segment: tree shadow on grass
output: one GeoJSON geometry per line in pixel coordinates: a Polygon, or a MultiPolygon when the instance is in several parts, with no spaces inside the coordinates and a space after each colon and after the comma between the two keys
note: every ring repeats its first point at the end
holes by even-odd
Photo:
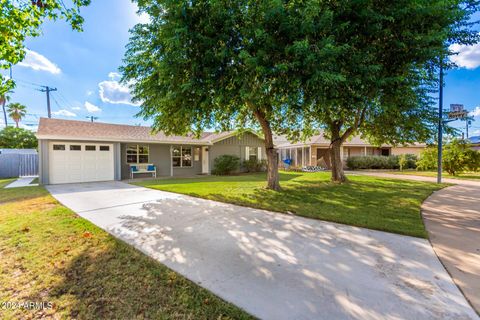
{"type": "Polygon", "coordinates": [[[67,306],[57,306],[57,310],[65,312],[69,317],[85,319],[125,319],[142,318],[157,319],[161,318],[182,319],[217,319],[223,316],[238,319],[248,319],[248,315],[236,307],[227,303],[162,265],[121,241],[113,240],[105,247],[92,246],[83,251],[72,260],[69,265],[59,271],[64,279],[61,283],[50,291],[50,295],[61,300],[66,297],[67,301],[73,301],[67,306]]]}
{"type": "Polygon", "coordinates": [[[425,184],[407,181],[390,180],[368,181],[352,181],[340,185],[325,181],[299,180],[283,186],[282,191],[277,192],[258,187],[253,193],[239,194],[231,194],[213,193],[206,196],[194,193],[188,193],[196,197],[205,197],[212,200],[279,212],[296,214],[305,217],[329,221],[419,237],[427,237],[420,213],[421,202],[431,194],[433,190],[430,183],[425,184]]]}

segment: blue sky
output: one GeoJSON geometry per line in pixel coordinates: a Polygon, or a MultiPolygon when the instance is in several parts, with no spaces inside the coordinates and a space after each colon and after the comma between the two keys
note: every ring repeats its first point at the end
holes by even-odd
{"type": "Polygon", "coordinates": [[[35,128],[39,117],[47,115],[46,94],[38,91],[38,85],[46,85],[57,88],[58,92],[53,92],[51,102],[53,117],[59,118],[85,120],[90,115],[98,117],[98,121],[117,123],[135,124],[146,123],[141,119],[135,118],[134,114],[138,111],[138,106],[131,105],[127,89],[119,85],[116,73],[121,63],[129,36],[128,30],[143,19],[136,14],[136,7],[128,0],[92,1],[92,5],[81,10],[85,19],[84,32],[74,32],[64,21],[48,22],[43,26],[43,33],[41,37],[31,39],[26,42],[27,57],[21,64],[13,67],[13,77],[17,82],[17,86],[10,100],[27,105],[28,115],[23,124],[35,128]]]}
{"type": "MultiPolygon", "coordinates": [[[[35,130],[39,117],[47,115],[46,100],[45,94],[37,90],[40,84],[58,88],[58,92],[53,92],[51,104],[54,118],[85,120],[87,116],[96,116],[102,122],[132,124],[149,124],[141,119],[134,117],[139,108],[131,103],[128,90],[118,83],[118,68],[121,64],[129,36],[128,30],[137,23],[146,19],[136,14],[136,7],[128,0],[104,0],[92,2],[90,6],[81,11],[85,19],[84,32],[74,32],[64,21],[48,22],[43,26],[43,36],[26,41],[28,50],[27,58],[19,65],[13,67],[13,76],[17,81],[17,87],[11,97],[13,102],[19,102],[27,106],[28,114],[23,125],[35,130]]],[[[450,70],[446,77],[445,97],[444,102],[447,109],[450,103],[461,103],[476,116],[470,130],[470,135],[480,135],[480,45],[473,47],[455,47],[461,54],[453,58],[462,67],[457,70],[450,70]]],[[[464,129],[465,125],[457,121],[452,125],[464,129]]]]}

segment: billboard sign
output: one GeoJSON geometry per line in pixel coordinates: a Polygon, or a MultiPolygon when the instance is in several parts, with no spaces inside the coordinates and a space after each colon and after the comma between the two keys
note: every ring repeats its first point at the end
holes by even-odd
{"type": "Polygon", "coordinates": [[[451,119],[465,119],[467,116],[468,118],[468,111],[464,109],[464,105],[462,104],[450,104],[450,112],[448,112],[448,118],[451,119]]]}

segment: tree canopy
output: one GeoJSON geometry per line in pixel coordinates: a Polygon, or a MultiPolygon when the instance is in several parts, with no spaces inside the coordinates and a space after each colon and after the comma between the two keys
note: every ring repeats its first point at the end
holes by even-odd
{"type": "Polygon", "coordinates": [[[424,141],[430,138],[435,130],[438,117],[434,108],[432,94],[438,85],[436,70],[440,61],[444,62],[451,53],[448,45],[455,43],[471,45],[478,41],[479,35],[472,27],[474,23],[470,21],[474,12],[478,11],[478,1],[466,0],[422,0],[382,1],[363,0],[338,2],[320,0],[306,18],[303,29],[307,31],[302,38],[301,49],[296,52],[304,57],[300,71],[306,111],[319,126],[325,129],[326,136],[331,139],[332,181],[345,181],[340,155],[342,143],[353,135],[358,134],[377,145],[387,143],[396,145],[424,141]]]}
{"type": "Polygon", "coordinates": [[[151,23],[134,26],[122,69],[123,81],[132,84],[134,100],[143,102],[139,115],[154,119],[154,128],[168,133],[185,134],[193,130],[198,133],[206,128],[228,129],[232,127],[241,128],[253,125],[260,127],[264,133],[268,164],[268,188],[278,189],[278,158],[273,143],[273,131],[280,132],[287,129],[291,131],[299,127],[299,115],[295,111],[299,98],[298,82],[289,77],[289,46],[294,45],[292,40],[296,38],[301,16],[295,12],[298,7],[294,2],[270,1],[178,1],[158,0],[154,1],[138,1],[139,8],[150,15],[151,23]]]}
{"type": "MultiPolygon", "coordinates": [[[[80,14],[80,8],[89,5],[92,0],[70,0],[72,7],[66,7],[63,0],[19,0],[15,1],[7,0],[0,0],[0,69],[7,69],[23,60],[25,56],[25,48],[24,43],[27,37],[38,37],[41,33],[41,26],[46,19],[54,20],[63,19],[67,21],[74,30],[81,31],[82,29],[83,19],[80,14]]],[[[0,74],[0,96],[15,87],[12,79],[6,78],[0,74]]]]}
{"type": "Polygon", "coordinates": [[[331,140],[332,176],[334,181],[346,181],[342,167],[341,150],[343,142],[354,134],[359,134],[377,144],[388,143],[399,144],[423,140],[431,136],[437,116],[432,107],[432,89],[436,82],[435,72],[440,58],[449,55],[448,47],[450,43],[471,44],[478,42],[478,34],[472,30],[471,15],[478,10],[478,2],[471,0],[330,1],[316,0],[291,1],[263,0],[208,1],[137,0],[140,10],[149,14],[151,22],[134,26],[122,69],[123,81],[131,85],[134,99],[143,103],[139,115],[154,119],[154,128],[169,133],[181,134],[213,127],[228,128],[232,126],[241,127],[256,123],[264,133],[268,158],[268,187],[278,190],[277,160],[271,132],[286,133],[293,138],[305,138],[313,134],[315,129],[322,128],[331,140]]]}
{"type": "Polygon", "coordinates": [[[38,144],[37,139],[32,131],[25,129],[21,128],[9,127],[4,127],[0,132],[0,148],[19,149],[32,149],[37,148],[38,144]]]}
{"type": "Polygon", "coordinates": [[[7,112],[10,118],[12,118],[16,124],[17,129],[19,126],[19,122],[20,122],[22,118],[24,118],[27,112],[26,110],[26,106],[23,105],[19,103],[10,103],[7,107],[7,112]]]}

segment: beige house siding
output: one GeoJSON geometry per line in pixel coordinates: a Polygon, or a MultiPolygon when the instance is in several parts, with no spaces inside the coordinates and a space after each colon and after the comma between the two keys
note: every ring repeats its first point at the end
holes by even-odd
{"type": "Polygon", "coordinates": [[[412,154],[419,156],[418,155],[426,148],[424,147],[392,147],[391,150],[391,154],[393,155],[412,154]]]}

